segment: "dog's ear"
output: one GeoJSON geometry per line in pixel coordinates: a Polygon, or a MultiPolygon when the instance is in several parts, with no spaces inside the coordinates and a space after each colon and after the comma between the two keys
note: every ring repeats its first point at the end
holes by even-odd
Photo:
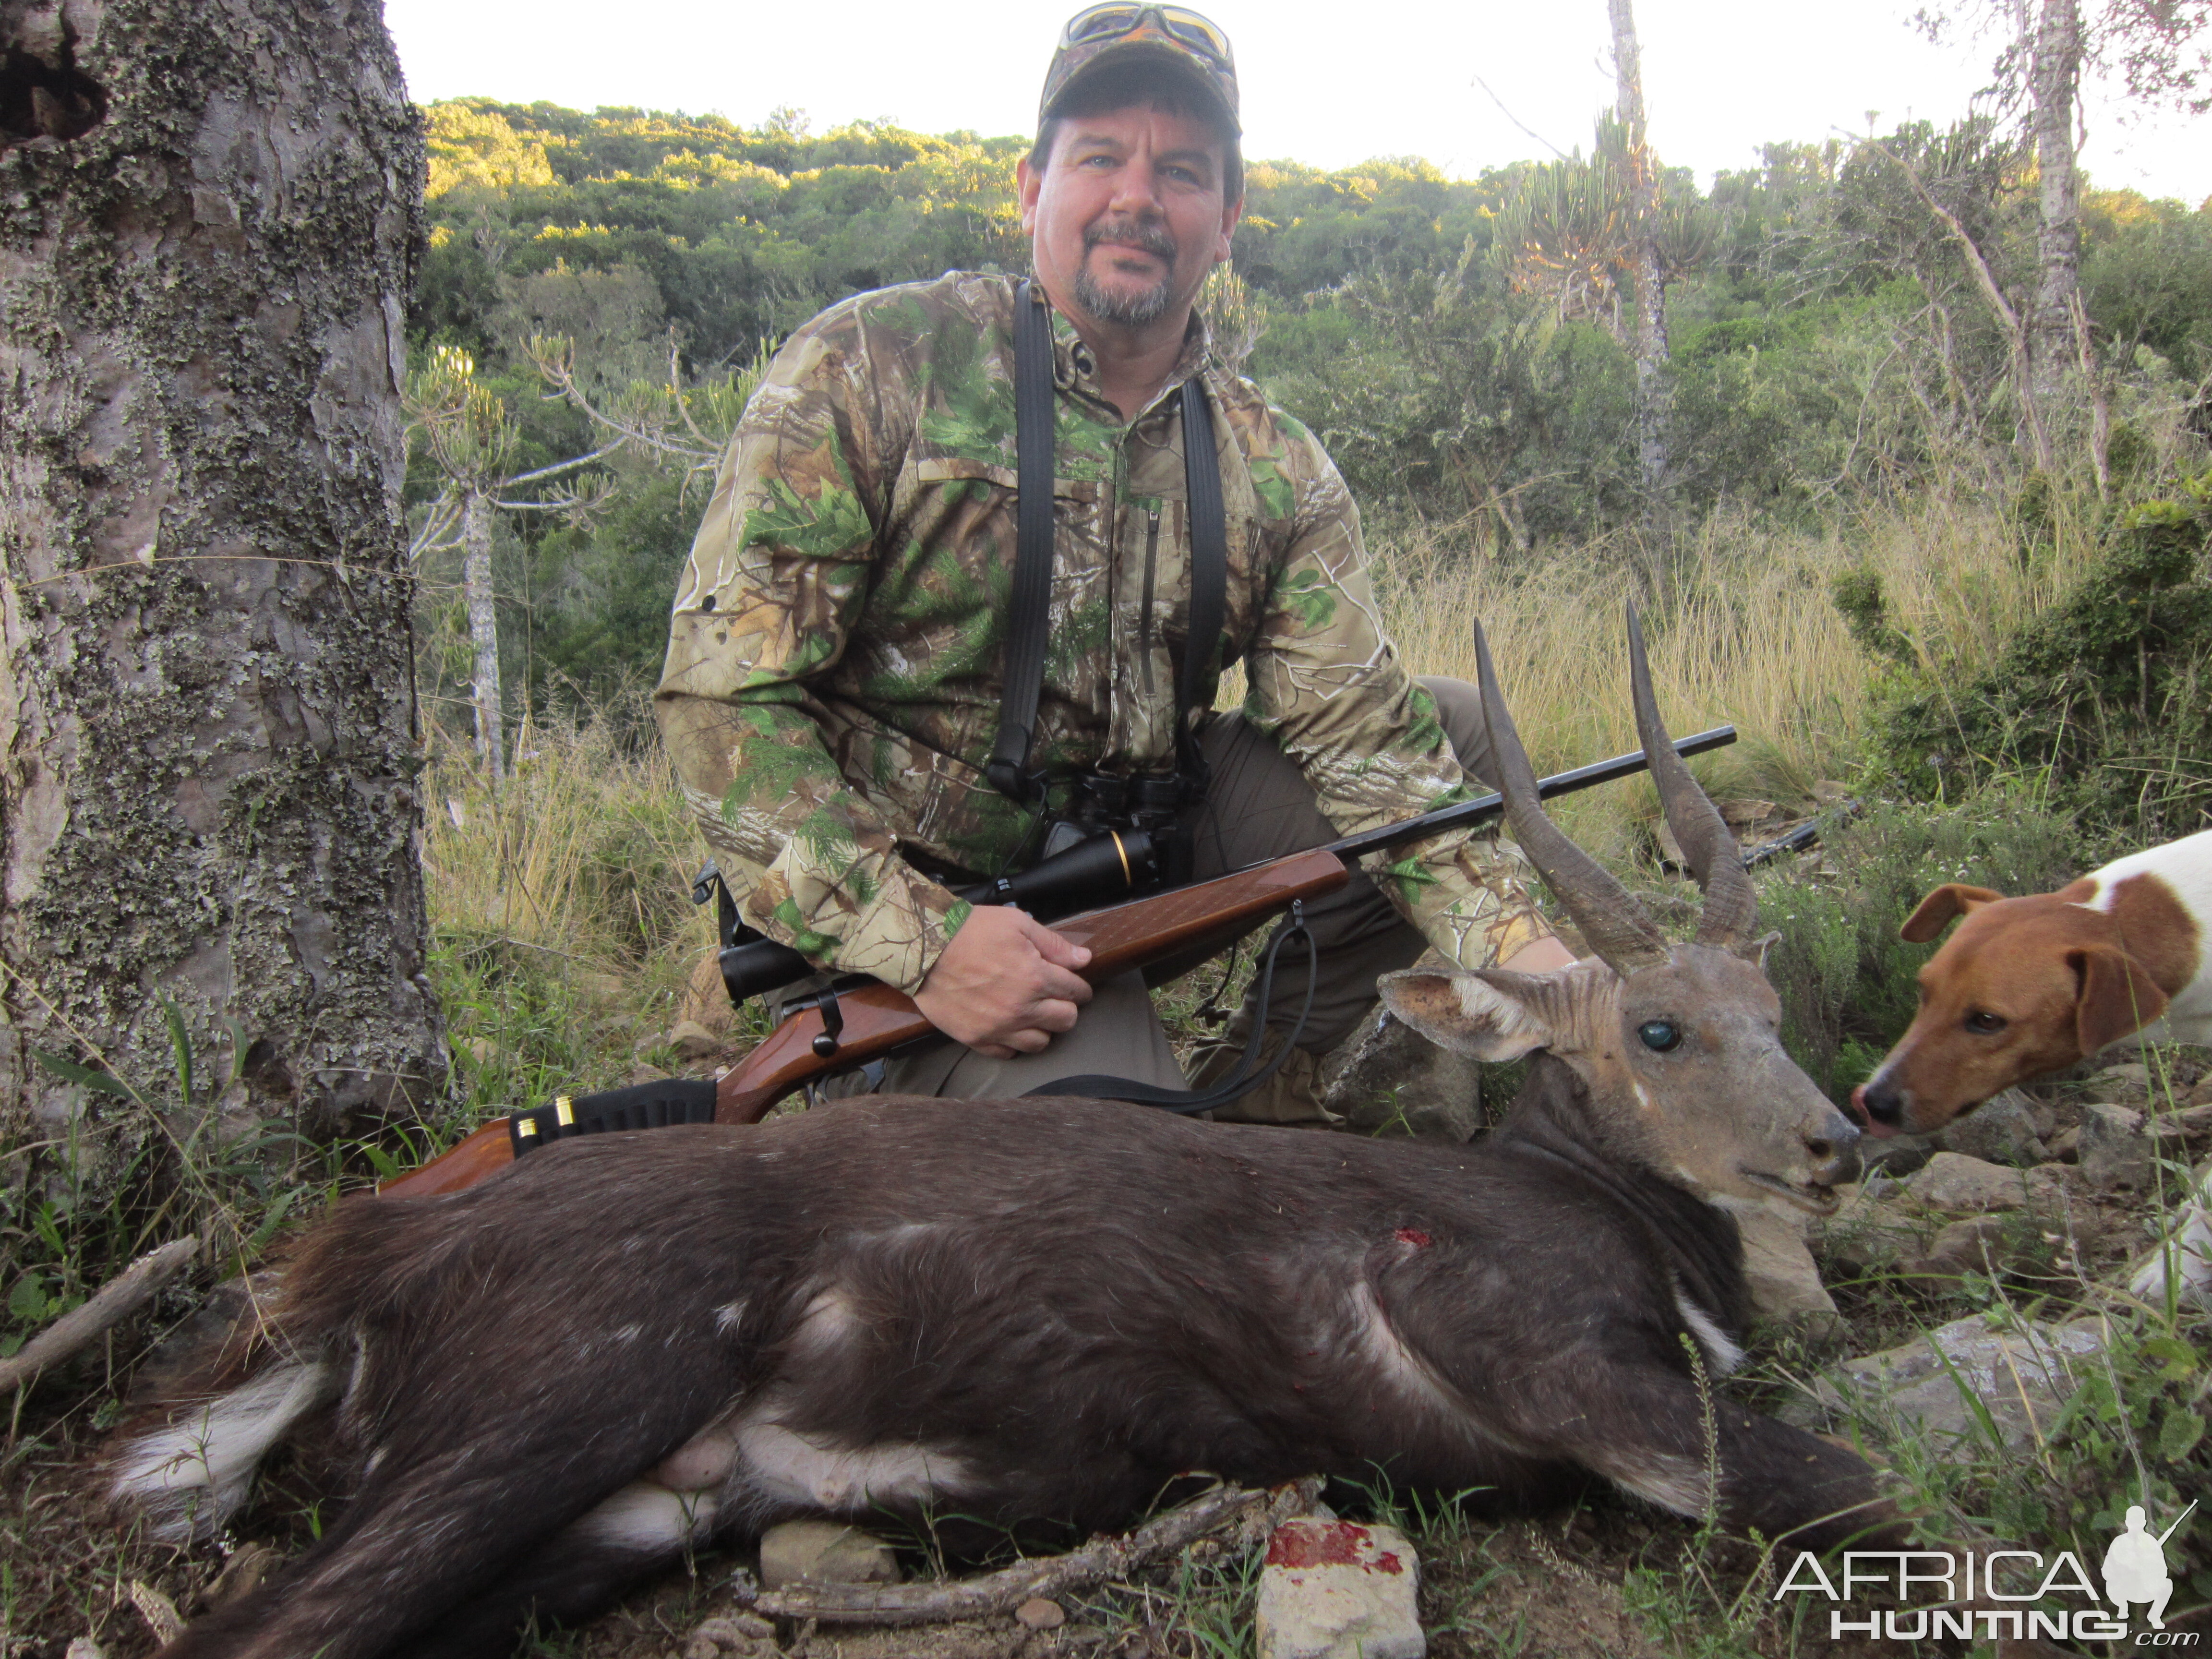
{"type": "Polygon", "coordinates": [[[2164,1012],[2169,1000],[2140,963],[2123,951],[2098,945],[2068,951],[2067,960],[2081,983],[2076,1009],[2077,1037],[2082,1055],[2088,1056],[2151,1023],[2164,1012]]]}
{"type": "Polygon", "coordinates": [[[1954,917],[1970,913],[1984,905],[2001,900],[2003,896],[1990,890],[1953,883],[1942,885],[1928,895],[1899,929],[1900,937],[1909,943],[1927,943],[1936,939],[1954,917]]]}

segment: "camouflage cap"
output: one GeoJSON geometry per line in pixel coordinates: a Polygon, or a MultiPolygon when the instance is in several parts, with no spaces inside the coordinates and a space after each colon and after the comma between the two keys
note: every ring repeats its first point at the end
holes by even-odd
{"type": "Polygon", "coordinates": [[[1220,110],[1233,132],[1240,133],[1238,90],[1232,50],[1225,33],[1203,15],[1182,6],[1110,3],[1091,6],[1075,15],[1064,27],[1048,72],[1040,106],[1040,125],[1052,118],[1055,109],[1077,82],[1105,67],[1148,59],[1192,80],[1220,110]]]}

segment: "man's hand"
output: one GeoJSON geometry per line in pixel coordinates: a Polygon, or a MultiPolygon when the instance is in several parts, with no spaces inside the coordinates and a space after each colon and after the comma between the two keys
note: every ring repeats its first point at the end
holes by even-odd
{"type": "Polygon", "coordinates": [[[1498,965],[1502,969],[1528,975],[1541,975],[1571,966],[1577,959],[1570,950],[1557,936],[1547,934],[1530,940],[1498,965]]]}
{"type": "Polygon", "coordinates": [[[915,1005],[935,1028],[988,1058],[1003,1060],[1042,1051],[1053,1036],[1074,1026],[1079,1008],[1091,999],[1093,988],[1073,971],[1087,964],[1091,954],[1009,905],[975,907],[943,951],[914,997],[915,1005]]]}

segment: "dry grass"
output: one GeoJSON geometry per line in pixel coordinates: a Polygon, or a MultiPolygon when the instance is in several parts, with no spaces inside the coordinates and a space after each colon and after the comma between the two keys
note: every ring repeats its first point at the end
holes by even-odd
{"type": "MultiPolygon", "coordinates": [[[[1377,592],[1387,625],[1414,672],[1474,678],[1472,623],[1482,619],[1510,707],[1540,772],[1634,748],[1621,603],[1632,595],[1644,609],[1662,713],[1676,735],[1729,721],[1741,728],[1740,744],[1698,767],[1717,790],[1808,805],[1815,779],[1848,778],[1856,763],[1878,666],[1852,641],[1827,591],[1836,574],[1862,568],[1881,576],[1893,621],[1928,661],[1970,671],[1993,658],[2009,630],[2051,599],[2081,568],[2091,548],[2086,535],[2063,534],[2053,552],[2024,563],[2010,527],[1996,512],[1932,500],[1820,535],[1777,531],[1723,517],[1709,521],[1665,580],[1623,549],[1587,548],[1522,571],[1421,542],[1377,549],[1377,592]]],[[[1594,791],[1561,805],[1562,824],[1601,857],[1627,854],[1638,823],[1656,815],[1656,800],[1647,786],[1594,791]]]]}

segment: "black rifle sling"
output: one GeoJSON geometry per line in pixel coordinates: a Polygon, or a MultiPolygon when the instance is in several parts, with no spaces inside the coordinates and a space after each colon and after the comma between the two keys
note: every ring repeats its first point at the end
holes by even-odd
{"type": "Polygon", "coordinates": [[[1195,795],[1203,795],[1207,771],[1192,726],[1194,711],[1202,708],[1203,676],[1209,665],[1218,665],[1225,604],[1226,569],[1226,531],[1218,453],[1209,402],[1200,378],[1194,374],[1181,388],[1181,403],[1191,559],[1187,641],[1177,689],[1176,731],[1179,767],[1195,795]]]}
{"type": "Polygon", "coordinates": [[[1025,280],[1016,291],[1014,322],[1016,414],[1018,455],[1017,552],[1009,613],[1010,628],[1000,721],[985,776],[994,787],[1011,799],[1027,805],[1042,797],[1042,780],[1029,771],[1030,750],[1042,688],[1048,632],[1048,607],[1054,558],[1054,490],[1056,400],[1048,307],[1031,283],[1025,280]]]}

